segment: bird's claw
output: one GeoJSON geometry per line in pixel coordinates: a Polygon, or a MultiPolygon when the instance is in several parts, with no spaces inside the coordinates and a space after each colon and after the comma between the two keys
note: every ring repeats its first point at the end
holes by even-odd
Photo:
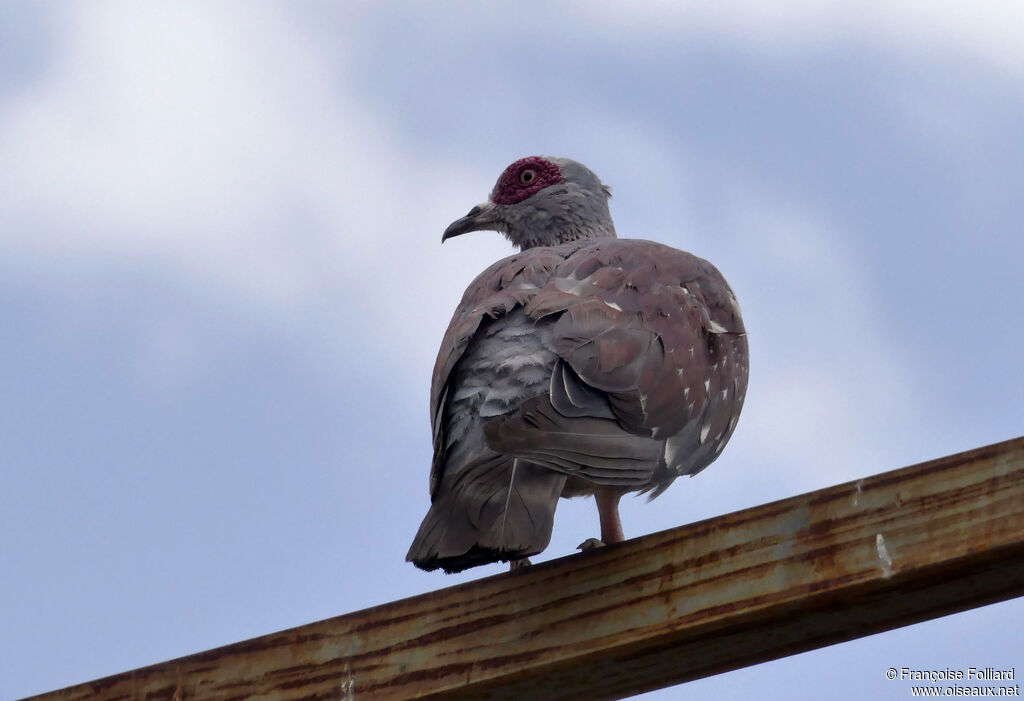
{"type": "Polygon", "coordinates": [[[516,559],[509,561],[510,572],[514,572],[528,568],[533,565],[527,556],[522,558],[516,559]]]}
{"type": "Polygon", "coordinates": [[[605,543],[597,538],[591,537],[581,543],[577,547],[577,549],[583,552],[589,552],[605,546],[605,543]]]}

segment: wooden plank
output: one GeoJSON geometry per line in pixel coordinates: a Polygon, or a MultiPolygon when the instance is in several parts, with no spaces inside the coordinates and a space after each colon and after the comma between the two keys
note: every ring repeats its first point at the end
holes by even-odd
{"type": "Polygon", "coordinates": [[[45,694],[35,699],[342,699],[455,698],[523,699],[620,698],[1024,594],[1024,440],[1020,438],[627,541],[589,554],[577,554],[514,573],[498,575],[45,694]]]}

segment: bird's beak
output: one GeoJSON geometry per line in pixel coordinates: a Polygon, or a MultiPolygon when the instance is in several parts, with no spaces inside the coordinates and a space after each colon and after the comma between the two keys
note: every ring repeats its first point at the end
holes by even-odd
{"type": "Polygon", "coordinates": [[[498,221],[495,210],[496,206],[489,201],[473,207],[466,215],[450,224],[446,229],[442,237],[442,243],[450,238],[474,231],[490,229],[494,229],[498,221]]]}

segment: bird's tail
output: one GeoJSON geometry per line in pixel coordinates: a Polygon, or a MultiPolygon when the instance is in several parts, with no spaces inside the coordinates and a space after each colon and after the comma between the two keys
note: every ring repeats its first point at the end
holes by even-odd
{"type": "Polygon", "coordinates": [[[496,456],[462,471],[448,484],[442,483],[433,497],[432,504],[405,558],[424,570],[444,569],[448,574],[491,562],[519,559],[542,551],[550,540],[555,510],[566,479],[565,475],[523,460],[502,456],[496,456]]]}

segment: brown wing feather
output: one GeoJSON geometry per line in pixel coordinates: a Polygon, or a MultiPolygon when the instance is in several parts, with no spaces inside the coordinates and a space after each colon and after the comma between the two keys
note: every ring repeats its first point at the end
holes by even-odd
{"type": "MultiPolygon", "coordinates": [[[[592,245],[576,253],[559,266],[551,283],[528,302],[525,310],[537,319],[558,315],[553,328],[555,349],[586,384],[607,393],[618,420],[630,431],[664,438],[677,432],[703,410],[713,387],[704,384],[714,373],[715,360],[708,346],[719,333],[743,337],[745,332],[733,294],[716,268],[698,257],[650,241],[614,240],[592,245]]],[[[746,383],[745,365],[740,377],[744,392],[746,383]]]]}
{"type": "Polygon", "coordinates": [[[661,490],[681,471],[695,472],[712,462],[731,433],[746,390],[746,335],[733,293],[715,267],[696,256],[649,241],[612,239],[594,243],[531,249],[496,263],[482,273],[467,290],[446,333],[434,370],[431,405],[435,452],[431,478],[432,494],[444,468],[444,428],[441,420],[450,374],[486,315],[497,319],[520,305],[529,316],[550,328],[552,348],[566,364],[565,372],[553,369],[551,396],[497,419],[486,429],[489,448],[523,457],[599,483],[617,483],[661,490]],[[651,459],[651,446],[672,437],[663,459],[651,459]],[[641,470],[621,453],[626,444],[646,466],[641,470]],[[590,398],[575,405],[570,395],[590,398]],[[618,443],[609,436],[625,428],[618,443]],[[623,470],[620,478],[613,475],[616,464],[623,470]]]}

